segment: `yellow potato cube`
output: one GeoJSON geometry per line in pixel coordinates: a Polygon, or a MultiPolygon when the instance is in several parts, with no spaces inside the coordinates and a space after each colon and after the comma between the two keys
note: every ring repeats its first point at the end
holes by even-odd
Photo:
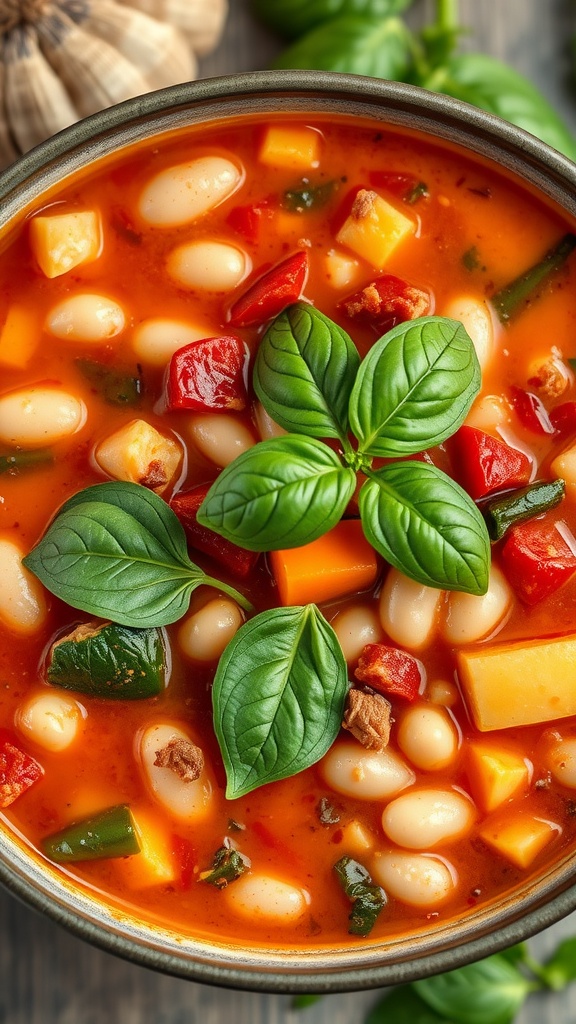
{"type": "Polygon", "coordinates": [[[19,305],[15,304],[9,308],[5,321],[0,331],[0,364],[21,370],[26,367],[37,347],[40,337],[40,332],[36,312],[19,305]]]}
{"type": "Polygon", "coordinates": [[[175,479],[181,467],[183,455],[180,445],[174,440],[162,434],[144,420],[136,419],[123,426],[99,444],[96,449],[95,456],[98,465],[114,479],[135,482],[148,487],[161,495],[175,479]]]}
{"type": "Polygon", "coordinates": [[[346,853],[359,856],[373,849],[375,845],[375,837],[367,828],[358,821],[354,819],[346,823],[342,828],[342,842],[339,844],[346,853]]]}
{"type": "Polygon", "coordinates": [[[576,687],[574,683],[574,666],[576,662],[576,634],[549,640],[519,641],[487,648],[479,648],[460,651],[457,656],[458,672],[465,700],[477,728],[481,731],[509,728],[554,720],[576,714],[576,687]]]}
{"type": "Polygon", "coordinates": [[[471,792],[476,804],[484,811],[489,812],[495,809],[521,790],[527,788],[530,777],[530,764],[521,755],[496,745],[479,742],[470,742],[468,746],[467,769],[471,792]]]}
{"type": "Polygon", "coordinates": [[[564,479],[566,487],[566,497],[572,500],[576,500],[576,445],[572,445],[555,458],[551,464],[551,471],[554,476],[564,479]]]}
{"type": "Polygon", "coordinates": [[[415,232],[416,225],[414,221],[398,210],[375,192],[363,189],[358,192],[354,201],[351,212],[339,231],[336,238],[339,243],[346,246],[378,269],[383,269],[387,261],[402,241],[415,232]]]}
{"type": "Polygon", "coordinates": [[[268,127],[259,152],[259,161],[268,166],[304,171],[318,166],[319,162],[321,135],[313,129],[306,127],[297,127],[287,124],[268,127]]]}
{"type": "Polygon", "coordinates": [[[49,278],[54,278],[62,275],[82,264],[93,261],[99,254],[101,247],[101,227],[99,214],[94,211],[78,211],[66,213],[39,215],[33,218],[30,223],[30,242],[33,253],[43,273],[49,278]]]}
{"type": "Polygon", "coordinates": [[[125,881],[131,888],[140,889],[174,882],[177,877],[177,867],[167,834],[159,827],[157,819],[151,814],[139,808],[131,809],[141,849],[139,853],[118,861],[117,866],[125,881]]]}
{"type": "Polygon", "coordinates": [[[544,848],[562,831],[558,824],[523,813],[519,813],[511,817],[502,818],[495,822],[487,822],[480,830],[480,836],[488,846],[520,868],[527,868],[544,848]]]}

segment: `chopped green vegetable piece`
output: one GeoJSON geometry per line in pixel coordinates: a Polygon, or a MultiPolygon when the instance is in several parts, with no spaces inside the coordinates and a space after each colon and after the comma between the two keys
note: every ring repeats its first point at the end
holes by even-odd
{"type": "Polygon", "coordinates": [[[313,186],[305,177],[297,188],[287,190],[284,194],[282,205],[289,212],[302,213],[307,210],[321,208],[328,202],[334,192],[336,185],[336,181],[330,181],[313,186]]]}
{"type": "Polygon", "coordinates": [[[483,506],[482,511],[486,521],[489,535],[493,541],[500,540],[509,528],[555,507],[563,500],[565,492],[565,482],[561,479],[556,479],[552,481],[538,482],[515,491],[502,497],[490,500],[483,506]]]}
{"type": "Polygon", "coordinates": [[[110,404],[122,406],[134,406],[140,401],[142,387],[140,377],[132,375],[129,371],[124,372],[112,369],[103,364],[96,361],[83,358],[79,358],[75,360],[76,365],[88,382],[98,391],[105,401],[110,404]]]}
{"type": "Polygon", "coordinates": [[[349,933],[361,936],[367,936],[372,929],[381,911],[387,903],[387,895],[381,887],[373,884],[369,872],[357,861],[345,856],[340,859],[334,866],[336,872],[341,885],[346,895],[353,903],[352,910],[349,917],[349,933]]]}
{"type": "Polygon", "coordinates": [[[477,246],[472,246],[462,255],[462,263],[466,270],[472,272],[472,271],[481,267],[481,262],[479,252],[477,246]]]}
{"type": "Polygon", "coordinates": [[[45,838],[41,844],[43,852],[52,860],[60,863],[130,856],[140,852],[140,846],[134,821],[129,806],[122,804],[107,809],[99,814],[75,823],[45,838]]]}
{"type": "Polygon", "coordinates": [[[39,465],[52,463],[53,459],[52,453],[48,450],[27,451],[17,451],[2,455],[0,455],[0,474],[5,473],[9,473],[15,475],[23,470],[32,469],[39,465]]]}
{"type": "Polygon", "coordinates": [[[411,205],[415,203],[421,198],[427,197],[429,193],[426,183],[420,181],[409,191],[405,197],[405,202],[411,205]]]}
{"type": "Polygon", "coordinates": [[[200,880],[221,889],[225,888],[229,883],[239,878],[250,866],[250,862],[239,851],[224,845],[215,852],[212,869],[200,874],[200,880]]]}
{"type": "Polygon", "coordinates": [[[576,234],[567,233],[541,260],[495,294],[491,301],[501,322],[506,323],[527,304],[534,295],[539,285],[551,275],[562,267],[576,246],[576,234]]]}
{"type": "Polygon", "coordinates": [[[139,629],[113,624],[86,623],[79,626],[71,633],[52,645],[46,677],[49,684],[96,697],[128,700],[143,699],[158,695],[164,688],[166,656],[162,632],[159,628],[139,629]]]}

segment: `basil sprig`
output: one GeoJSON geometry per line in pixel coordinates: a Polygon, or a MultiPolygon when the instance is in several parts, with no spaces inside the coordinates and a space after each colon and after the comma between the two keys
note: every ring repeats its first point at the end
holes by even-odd
{"type": "Polygon", "coordinates": [[[66,502],[39,543],[24,559],[25,566],[35,574],[49,591],[73,607],[127,626],[146,627],[166,625],[179,619],[186,612],[192,592],[202,585],[213,586],[230,595],[247,611],[252,607],[244,596],[231,587],[207,575],[188,558],[184,531],[175,514],[163,500],[143,486],[126,482],[96,484],[79,492],[66,502]]]}
{"type": "Polygon", "coordinates": [[[376,343],[361,364],[346,333],[312,306],[297,304],[287,309],[271,324],[261,342],[253,373],[256,393],[271,416],[292,434],[260,443],[231,463],[211,488],[198,513],[198,521],[236,544],[258,551],[296,547],[312,541],[336,525],[355,489],[358,471],[367,478],[359,490],[359,508],[365,534],[376,550],[406,575],[429,586],[475,594],[487,591],[491,546],[483,517],[466,492],[436,467],[416,461],[394,463],[379,469],[372,468],[373,458],[413,455],[446,439],[460,427],[480,387],[480,370],[473,344],[460,322],[438,317],[424,317],[397,326],[376,343]],[[317,437],[338,437],[342,447],[341,456],[317,437]],[[348,433],[355,434],[356,448],[348,433]]]}

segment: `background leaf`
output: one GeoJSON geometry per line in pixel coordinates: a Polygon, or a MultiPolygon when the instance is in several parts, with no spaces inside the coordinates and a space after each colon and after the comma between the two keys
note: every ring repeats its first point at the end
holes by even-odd
{"type": "Polygon", "coordinates": [[[570,983],[576,980],[576,938],[570,938],[560,943],[553,955],[541,968],[539,975],[549,987],[555,990],[560,990],[570,983]]]}
{"type": "Polygon", "coordinates": [[[329,748],[339,732],[348,685],[346,664],[335,633],[314,605],[302,607],[276,608],[260,614],[241,627],[227,647],[220,660],[213,687],[214,723],[228,778],[227,797],[231,799],[241,796],[264,784],[294,775],[318,761],[329,748]]]}
{"type": "Polygon", "coordinates": [[[410,63],[410,32],[400,19],[393,17],[381,19],[349,15],[336,18],[321,24],[299,39],[280,54],[271,67],[278,68],[298,68],[335,71],[389,79],[405,80],[410,63]]]}
{"type": "Polygon", "coordinates": [[[367,1015],[364,1024],[454,1024],[453,1020],[437,1013],[420,998],[411,985],[403,985],[386,994],[367,1015]]]}
{"type": "Polygon", "coordinates": [[[413,987],[421,998],[438,1013],[447,1015],[460,1024],[510,1024],[534,985],[521,975],[517,968],[503,957],[497,954],[484,960],[453,971],[413,983],[413,987]]]}
{"type": "Polygon", "coordinates": [[[429,586],[475,594],[483,594],[487,590],[490,561],[490,543],[483,518],[469,496],[451,479],[435,467],[419,461],[405,461],[388,465],[371,474],[360,490],[359,503],[363,528],[369,542],[384,558],[410,578],[429,586]]]}
{"type": "Polygon", "coordinates": [[[261,20],[286,37],[294,38],[307,32],[316,26],[334,17],[348,14],[378,17],[384,17],[401,12],[409,7],[414,0],[253,0],[253,8],[255,13],[261,20]]]}

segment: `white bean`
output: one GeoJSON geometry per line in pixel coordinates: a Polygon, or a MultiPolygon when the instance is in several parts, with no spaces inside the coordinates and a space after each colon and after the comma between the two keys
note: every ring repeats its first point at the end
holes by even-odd
{"type": "Polygon", "coordinates": [[[394,851],[377,855],[372,862],[371,871],[373,880],[382,886],[394,898],[408,905],[424,908],[433,908],[445,901],[452,893],[456,885],[457,877],[455,869],[444,860],[431,856],[394,851]]]}
{"type": "Polygon", "coordinates": [[[46,621],[47,611],[43,586],[22,564],[23,552],[15,542],[6,538],[0,538],[0,619],[14,632],[24,635],[30,635],[40,630],[46,621]]]}
{"type": "Polygon", "coordinates": [[[470,830],[474,819],[474,806],[470,800],[462,794],[453,790],[429,789],[414,789],[407,793],[400,795],[385,808],[382,817],[383,830],[390,840],[400,846],[410,849],[420,849],[431,848],[458,838],[470,830]]]}
{"type": "Polygon", "coordinates": [[[242,876],[225,889],[225,894],[233,910],[252,921],[280,925],[298,920],[306,911],[311,899],[307,891],[268,875],[255,873],[251,871],[242,876]]]}
{"type": "Polygon", "coordinates": [[[551,773],[556,781],[562,785],[572,789],[576,789],[576,738],[566,738],[559,741],[548,753],[547,759],[551,773]]]}
{"type": "Polygon", "coordinates": [[[218,659],[229,642],[243,623],[244,617],[238,604],[230,598],[220,597],[212,600],[182,622],[178,632],[178,642],[183,653],[191,659],[202,662],[214,661],[218,659]]]}
{"type": "Polygon", "coordinates": [[[260,402],[256,402],[253,410],[259,435],[261,440],[266,440],[285,435],[287,431],[275,422],[260,402]]]}
{"type": "Polygon", "coordinates": [[[326,783],[335,791],[360,800],[385,800],[391,798],[414,782],[415,777],[413,772],[397,754],[387,749],[375,752],[366,750],[357,743],[342,741],[336,743],[319,763],[320,771],[326,783]]]}
{"type": "Polygon", "coordinates": [[[434,588],[428,587],[410,579],[395,568],[391,568],[388,573],[381,593],[379,607],[381,623],[388,636],[401,646],[416,651],[427,645],[435,631],[441,602],[443,598],[443,592],[434,588]]]}
{"type": "Polygon", "coordinates": [[[426,698],[431,702],[435,704],[447,707],[453,707],[457,702],[459,698],[459,692],[457,686],[449,680],[441,679],[436,679],[427,684],[425,694],[426,698]]]}
{"type": "Polygon", "coordinates": [[[82,717],[81,708],[75,700],[69,697],[55,693],[47,693],[34,696],[19,707],[16,718],[17,728],[30,739],[47,750],[57,752],[67,749],[74,741],[78,735],[82,717]]]}
{"type": "Polygon", "coordinates": [[[190,737],[179,727],[166,723],[158,723],[147,727],[137,740],[136,755],[142,766],[144,776],[156,800],[171,814],[180,819],[192,822],[200,821],[209,813],[212,794],[212,784],[205,766],[197,780],[189,781],[181,778],[171,767],[155,765],[158,752],[164,749],[170,744],[177,741],[190,741],[190,737]]]}
{"type": "Polygon", "coordinates": [[[74,395],[56,388],[37,386],[7,393],[0,398],[0,441],[26,448],[37,448],[52,444],[77,432],[85,424],[87,413],[84,403],[74,395]]]}
{"type": "Polygon", "coordinates": [[[397,730],[397,742],[402,752],[414,766],[425,771],[440,770],[453,762],[458,752],[458,735],[451,717],[444,709],[420,702],[407,709],[403,715],[397,730]]]}
{"type": "Polygon", "coordinates": [[[151,318],[142,322],[134,331],[132,341],[132,347],[136,355],[141,361],[153,366],[160,367],[166,365],[177,350],[193,342],[212,336],[214,332],[209,326],[203,326],[166,318],[151,318]]]}
{"type": "Polygon", "coordinates": [[[502,624],[513,603],[513,593],[505,577],[498,567],[492,564],[488,589],[485,595],[477,596],[454,591],[449,595],[447,612],[443,628],[443,636],[448,643],[457,645],[471,643],[493,634],[499,624],[502,624]]]}
{"type": "Polygon", "coordinates": [[[460,321],[473,342],[481,369],[485,371],[494,353],[494,324],[491,312],[486,302],[482,299],[465,295],[457,298],[453,298],[442,312],[444,316],[460,321]]]}
{"type": "Polygon", "coordinates": [[[53,335],[62,339],[98,344],[116,336],[123,331],[126,324],[125,312],[118,303],[106,296],[90,293],[80,293],[63,300],[52,309],[46,320],[46,329],[53,335]]]}
{"type": "Polygon", "coordinates": [[[153,177],[144,188],[139,198],[138,209],[140,215],[148,224],[158,227],[173,227],[189,223],[206,213],[232,194],[242,181],[243,171],[230,160],[220,156],[202,156],[196,160],[166,168],[153,177]]]}
{"type": "Polygon", "coordinates": [[[236,287],[251,270],[251,262],[247,254],[237,247],[228,243],[213,240],[191,242],[178,247],[168,256],[167,267],[169,276],[185,287],[220,292],[226,292],[236,287]]]}
{"type": "Polygon", "coordinates": [[[255,438],[243,421],[231,415],[224,413],[208,413],[191,415],[188,420],[188,428],[189,434],[197,449],[210,461],[220,468],[224,468],[238,456],[253,446],[256,442],[255,438]]]}
{"type": "Polygon", "coordinates": [[[357,662],[364,648],[368,644],[377,643],[383,641],[383,633],[379,618],[375,609],[367,604],[355,604],[341,611],[331,620],[331,624],[336,634],[341,646],[346,660],[349,664],[357,662]]]}

